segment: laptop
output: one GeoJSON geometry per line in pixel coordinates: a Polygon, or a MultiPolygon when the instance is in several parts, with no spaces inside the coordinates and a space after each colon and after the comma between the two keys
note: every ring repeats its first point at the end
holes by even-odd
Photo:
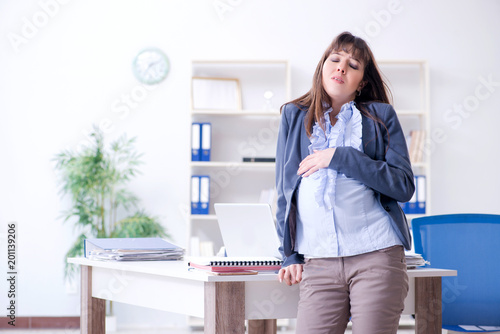
{"type": "Polygon", "coordinates": [[[234,257],[274,257],[281,260],[282,257],[279,251],[280,242],[276,230],[272,210],[270,205],[266,203],[215,203],[214,207],[227,256],[234,257]]]}

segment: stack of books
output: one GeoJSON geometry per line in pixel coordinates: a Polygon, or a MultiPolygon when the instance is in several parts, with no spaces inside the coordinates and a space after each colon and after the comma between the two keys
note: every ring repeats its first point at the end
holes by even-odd
{"type": "Polygon", "coordinates": [[[105,238],[85,239],[84,244],[85,257],[93,260],[116,261],[140,261],[163,260],[182,260],[184,253],[184,249],[172,244],[161,238],[158,237],[154,238],[105,238]]]}

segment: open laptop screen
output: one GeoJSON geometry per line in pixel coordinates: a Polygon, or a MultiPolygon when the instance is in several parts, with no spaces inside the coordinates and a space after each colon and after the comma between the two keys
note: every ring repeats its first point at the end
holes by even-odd
{"type": "Polygon", "coordinates": [[[215,203],[214,206],[220,230],[226,250],[227,256],[235,257],[246,256],[261,256],[274,257],[282,259],[278,249],[280,245],[270,204],[262,203],[215,203]]]}

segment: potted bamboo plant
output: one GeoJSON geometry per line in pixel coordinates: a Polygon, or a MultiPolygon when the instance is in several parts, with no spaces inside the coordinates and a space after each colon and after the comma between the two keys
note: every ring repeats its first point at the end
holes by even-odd
{"type": "MultiPolygon", "coordinates": [[[[102,131],[94,127],[91,137],[93,141],[90,145],[78,151],[74,150],[64,150],[54,158],[60,179],[62,195],[71,198],[71,207],[63,213],[65,221],[69,221],[75,224],[78,234],[75,241],[66,254],[66,257],[76,257],[84,255],[83,243],[86,238],[154,237],[169,237],[165,230],[156,217],[149,216],[144,210],[139,208],[139,199],[126,188],[127,184],[139,173],[138,167],[141,163],[141,156],[134,148],[135,138],[129,139],[124,135],[106,147],[102,131]]],[[[66,263],[65,276],[69,278],[75,275],[79,267],[66,263]]],[[[113,315],[111,303],[107,313],[113,315]]]]}

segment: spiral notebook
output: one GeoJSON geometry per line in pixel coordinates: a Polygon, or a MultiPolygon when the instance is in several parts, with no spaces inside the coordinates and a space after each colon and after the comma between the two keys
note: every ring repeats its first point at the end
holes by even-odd
{"type": "Polygon", "coordinates": [[[272,257],[199,257],[195,258],[190,258],[189,262],[189,266],[200,269],[212,272],[235,272],[258,271],[275,271],[280,269],[282,261],[272,257]]]}
{"type": "Polygon", "coordinates": [[[264,203],[215,203],[214,206],[227,257],[199,257],[190,259],[189,265],[193,267],[214,272],[226,272],[250,270],[280,270],[282,261],[281,256],[278,250],[280,243],[277,234],[270,204],[264,203]]]}

